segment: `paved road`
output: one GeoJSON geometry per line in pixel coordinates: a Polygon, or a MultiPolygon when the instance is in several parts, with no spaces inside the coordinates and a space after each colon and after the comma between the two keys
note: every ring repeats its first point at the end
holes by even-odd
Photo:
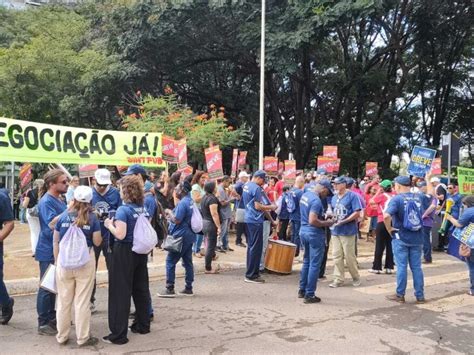
{"type": "MultiPolygon", "coordinates": [[[[317,294],[324,300],[319,304],[306,305],[296,298],[298,273],[288,276],[266,275],[267,283],[263,285],[247,284],[243,282],[242,270],[236,270],[216,275],[198,275],[195,284],[196,297],[179,297],[175,299],[161,299],[153,297],[156,317],[149,335],[130,334],[130,343],[124,346],[117,346],[100,343],[97,347],[82,351],[108,353],[114,352],[131,353],[143,352],[188,354],[210,353],[214,354],[227,353],[406,353],[430,354],[435,353],[474,353],[474,297],[466,295],[468,275],[464,265],[445,255],[435,254],[436,262],[425,269],[426,283],[426,294],[430,302],[424,305],[416,305],[410,288],[406,305],[398,305],[385,300],[385,296],[393,291],[395,275],[372,275],[367,273],[371,257],[360,258],[361,272],[363,283],[361,287],[345,286],[339,289],[329,289],[327,280],[321,283],[317,294]]],[[[42,353],[77,351],[74,345],[60,349],[53,338],[37,336],[35,330],[35,296],[16,297],[16,312],[10,326],[0,328],[0,353],[42,353]]],[[[100,288],[99,293],[98,314],[94,315],[92,321],[93,335],[100,336],[107,335],[106,288],[100,288]]],[[[151,288],[154,294],[164,281],[154,281],[151,288]]],[[[178,279],[178,286],[182,286],[183,279],[178,279]]]]}

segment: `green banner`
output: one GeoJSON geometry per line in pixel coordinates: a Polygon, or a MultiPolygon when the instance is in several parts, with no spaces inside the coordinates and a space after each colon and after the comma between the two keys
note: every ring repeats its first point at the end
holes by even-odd
{"type": "Polygon", "coordinates": [[[43,124],[33,122],[9,119],[0,117],[0,161],[8,161],[38,163],[87,164],[122,166],[138,163],[148,167],[160,167],[164,166],[162,158],[162,133],[148,133],[100,130],[43,124]]]}
{"type": "Polygon", "coordinates": [[[474,169],[465,168],[461,167],[458,167],[457,170],[458,180],[459,190],[460,194],[464,194],[469,195],[474,194],[474,169]]]}

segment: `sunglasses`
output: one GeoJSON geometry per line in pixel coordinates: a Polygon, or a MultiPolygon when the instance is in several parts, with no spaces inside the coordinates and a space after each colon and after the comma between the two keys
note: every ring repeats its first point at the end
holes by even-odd
{"type": "Polygon", "coordinates": [[[68,184],[68,180],[65,180],[57,182],[59,184],[68,184]]]}
{"type": "Polygon", "coordinates": [[[447,187],[447,189],[454,189],[454,187],[447,187]]]}
{"type": "Polygon", "coordinates": [[[97,184],[98,187],[103,188],[108,186],[108,184],[97,184]]]}

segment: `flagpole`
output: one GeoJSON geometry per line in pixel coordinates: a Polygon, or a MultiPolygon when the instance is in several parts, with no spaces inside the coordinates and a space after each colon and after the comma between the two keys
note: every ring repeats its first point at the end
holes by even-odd
{"type": "Polygon", "coordinates": [[[265,1],[267,0],[262,0],[261,19],[261,42],[260,65],[260,93],[259,116],[259,169],[263,169],[264,140],[264,93],[265,85],[264,87],[265,75],[265,10],[265,1]]]}

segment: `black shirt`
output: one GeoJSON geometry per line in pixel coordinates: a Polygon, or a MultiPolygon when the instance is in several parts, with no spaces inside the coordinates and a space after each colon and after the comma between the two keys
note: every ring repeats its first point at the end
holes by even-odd
{"type": "Polygon", "coordinates": [[[38,191],[37,189],[33,189],[28,191],[27,196],[29,198],[29,202],[27,208],[33,208],[38,202],[38,191]]]}
{"type": "Polygon", "coordinates": [[[210,209],[210,205],[217,204],[218,206],[218,212],[220,217],[220,205],[219,201],[215,195],[210,194],[206,193],[204,197],[202,198],[200,206],[201,206],[201,213],[204,221],[205,220],[214,223],[210,209]]]}

